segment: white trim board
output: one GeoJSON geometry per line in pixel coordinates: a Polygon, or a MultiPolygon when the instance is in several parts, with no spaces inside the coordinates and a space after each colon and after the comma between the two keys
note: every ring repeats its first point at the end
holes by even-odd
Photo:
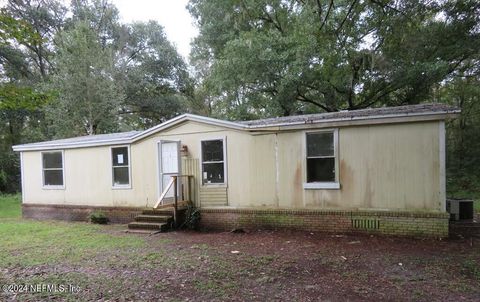
{"type": "MultiPolygon", "coordinates": [[[[41,176],[42,184],[41,188],[44,190],[65,190],[66,186],[65,167],[65,159],[64,150],[60,150],[56,149],[57,150],[48,150],[40,152],[41,168],[41,176]],[[44,166],[43,155],[46,153],[57,153],[60,152],[62,157],[62,185],[45,185],[45,177],[44,170],[45,170],[44,166]]],[[[23,176],[23,171],[22,174],[23,176]]]]}
{"type": "Polygon", "coordinates": [[[205,188],[222,187],[228,187],[228,166],[227,141],[227,137],[225,136],[212,136],[204,139],[201,139],[199,143],[200,144],[199,148],[200,152],[199,165],[200,165],[199,169],[200,173],[200,183],[201,187],[205,188]],[[223,154],[224,160],[223,158],[224,170],[224,182],[222,183],[203,183],[203,153],[202,142],[207,141],[214,141],[216,140],[222,140],[223,148],[223,154]]]}
{"type": "Polygon", "coordinates": [[[110,158],[111,178],[111,188],[114,190],[128,189],[132,189],[132,163],[131,156],[130,145],[118,145],[114,146],[110,146],[110,158]],[[124,147],[128,148],[127,149],[128,159],[128,165],[129,183],[126,185],[115,185],[114,182],[114,174],[113,157],[112,153],[113,149],[118,148],[122,148],[124,147]]]}

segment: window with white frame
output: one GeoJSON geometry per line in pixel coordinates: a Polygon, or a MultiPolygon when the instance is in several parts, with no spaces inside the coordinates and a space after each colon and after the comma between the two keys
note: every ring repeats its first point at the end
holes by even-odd
{"type": "Polygon", "coordinates": [[[217,139],[215,140],[206,140],[201,142],[202,160],[202,176],[203,184],[225,184],[225,158],[224,139],[217,139]]]}
{"type": "Polygon", "coordinates": [[[327,131],[311,132],[306,134],[306,180],[307,184],[319,184],[320,187],[322,183],[337,183],[338,181],[336,152],[337,146],[337,130],[329,130],[327,131]]]}
{"type": "Polygon", "coordinates": [[[63,157],[63,151],[53,151],[51,152],[42,152],[42,158],[43,180],[43,187],[63,187],[64,185],[63,157]]]}
{"type": "Polygon", "coordinates": [[[130,170],[129,151],[128,146],[122,147],[115,147],[111,149],[112,157],[112,165],[113,187],[124,187],[130,185],[130,170]]]}

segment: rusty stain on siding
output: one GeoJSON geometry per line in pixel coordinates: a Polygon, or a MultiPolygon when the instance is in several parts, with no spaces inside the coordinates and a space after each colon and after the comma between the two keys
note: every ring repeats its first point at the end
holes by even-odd
{"type": "Polygon", "coordinates": [[[301,162],[297,162],[297,163],[294,176],[294,187],[292,199],[293,202],[293,206],[299,206],[297,207],[303,206],[303,201],[302,203],[303,197],[303,187],[302,168],[302,164],[301,162]]]}
{"type": "Polygon", "coordinates": [[[346,163],[344,159],[340,159],[340,182],[342,194],[342,200],[347,203],[351,203],[353,202],[355,181],[355,177],[353,169],[346,163]]]}
{"type": "Polygon", "coordinates": [[[369,208],[372,207],[372,200],[374,192],[373,193],[370,175],[370,169],[366,169],[365,178],[364,182],[365,182],[364,190],[365,190],[362,204],[364,204],[364,206],[369,208]]]}

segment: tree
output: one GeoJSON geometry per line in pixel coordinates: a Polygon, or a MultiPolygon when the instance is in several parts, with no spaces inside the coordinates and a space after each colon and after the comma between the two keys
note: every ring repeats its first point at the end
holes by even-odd
{"type": "Polygon", "coordinates": [[[175,48],[167,39],[162,26],[153,20],[147,23],[138,22],[124,27],[121,40],[125,41],[117,53],[117,80],[122,83],[125,93],[125,100],[121,112],[123,118],[138,128],[146,128],[154,126],[187,110],[187,98],[192,89],[191,80],[187,71],[187,66],[175,48]]]}
{"type": "Polygon", "coordinates": [[[396,105],[421,102],[431,96],[433,88],[478,55],[480,47],[479,23],[480,5],[477,1],[418,1],[408,0],[391,2],[371,0],[365,1],[261,0],[190,0],[189,10],[196,19],[200,30],[192,56],[194,61],[202,60],[210,62],[211,71],[204,81],[212,94],[220,97],[222,101],[217,106],[221,112],[236,118],[256,116],[285,115],[315,111],[334,111],[344,109],[356,109],[383,104],[396,105]]]}
{"type": "Polygon", "coordinates": [[[0,86],[0,192],[16,192],[19,188],[20,177],[19,160],[18,155],[12,151],[11,146],[22,141],[22,132],[29,124],[34,129],[35,122],[38,118],[39,109],[47,102],[48,96],[37,91],[25,84],[31,83],[30,79],[33,75],[26,55],[14,45],[34,44],[39,42],[40,37],[30,24],[24,20],[18,19],[9,14],[6,9],[0,9],[0,62],[2,66],[2,82],[0,86]]]}
{"type": "Polygon", "coordinates": [[[480,76],[471,74],[470,75],[455,78],[449,83],[441,88],[439,92],[439,99],[445,102],[456,106],[462,111],[459,117],[451,121],[447,125],[447,185],[448,193],[456,197],[467,198],[480,196],[480,176],[478,172],[480,168],[480,141],[478,138],[480,131],[480,76]]]}
{"type": "Polygon", "coordinates": [[[62,30],[65,23],[65,17],[68,9],[59,1],[25,0],[19,1],[9,0],[4,9],[5,14],[16,20],[21,20],[21,23],[27,24],[36,38],[24,39],[16,39],[16,42],[25,48],[23,52],[31,65],[30,68],[32,75],[37,75],[41,77],[41,80],[46,80],[52,68],[52,58],[54,50],[53,38],[58,32],[62,30]]]}
{"type": "Polygon", "coordinates": [[[73,0],[68,7],[60,0],[7,0],[0,12],[0,114],[0,191],[17,191],[19,187],[19,155],[12,152],[11,145],[81,135],[146,128],[186,111],[194,95],[193,82],[189,75],[186,64],[166,37],[162,27],[156,22],[129,24],[121,24],[117,7],[107,0],[73,0]]]}
{"type": "Polygon", "coordinates": [[[88,23],[78,21],[71,30],[62,33],[59,38],[61,40],[56,59],[56,72],[52,79],[52,86],[58,93],[58,99],[49,108],[49,115],[54,124],[55,129],[58,136],[70,136],[111,132],[118,129],[119,123],[117,113],[123,98],[122,93],[114,79],[114,73],[113,50],[109,47],[104,47],[99,40],[97,35],[88,23]]]}

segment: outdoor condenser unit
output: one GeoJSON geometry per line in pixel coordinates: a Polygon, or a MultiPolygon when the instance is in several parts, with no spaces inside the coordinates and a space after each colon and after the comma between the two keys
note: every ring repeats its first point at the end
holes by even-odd
{"type": "Polygon", "coordinates": [[[461,199],[447,199],[447,210],[450,214],[450,220],[456,220],[454,221],[462,220],[466,220],[473,219],[474,217],[474,205],[473,200],[461,199]]]}

